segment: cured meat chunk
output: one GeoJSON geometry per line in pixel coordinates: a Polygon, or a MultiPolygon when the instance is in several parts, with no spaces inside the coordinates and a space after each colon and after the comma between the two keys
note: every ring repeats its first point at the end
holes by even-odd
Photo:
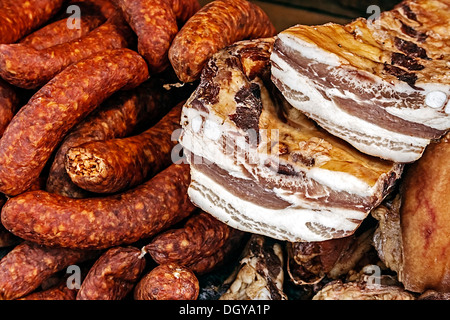
{"type": "Polygon", "coordinates": [[[222,50],[212,57],[203,70],[199,86],[184,105],[181,121],[183,129],[180,141],[191,167],[192,180],[188,192],[195,205],[234,228],[292,242],[303,241],[322,241],[351,235],[370,211],[389,193],[402,171],[402,165],[366,155],[318,127],[309,119],[287,103],[281,94],[270,82],[269,58],[273,42],[271,38],[238,42],[222,50]]]}
{"type": "Polygon", "coordinates": [[[271,60],[272,80],[291,104],[314,120],[326,130],[351,144],[362,152],[388,160],[405,163],[417,160],[431,140],[440,138],[450,127],[450,81],[449,75],[450,40],[449,33],[450,5],[448,1],[422,0],[403,2],[390,11],[384,12],[375,20],[360,18],[346,25],[330,23],[317,26],[296,25],[283,31],[277,35],[271,60]]]}

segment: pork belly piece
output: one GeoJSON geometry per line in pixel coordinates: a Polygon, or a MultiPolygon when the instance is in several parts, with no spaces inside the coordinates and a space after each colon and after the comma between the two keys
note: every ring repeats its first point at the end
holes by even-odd
{"type": "Polygon", "coordinates": [[[403,165],[363,154],[344,141],[328,133],[290,105],[270,81],[270,54],[273,47],[273,38],[238,42],[220,51],[211,59],[203,70],[200,83],[183,108],[181,120],[183,131],[179,139],[191,168],[191,184],[188,191],[192,203],[234,228],[291,242],[306,241],[322,241],[351,235],[374,207],[378,205],[391,190],[402,171],[403,165]]]}
{"type": "Polygon", "coordinates": [[[273,81],[290,103],[332,134],[348,142],[364,153],[397,162],[413,162],[419,158],[430,141],[442,137],[450,127],[450,0],[418,0],[402,2],[390,11],[384,12],[376,19],[359,18],[346,25],[330,23],[316,26],[296,25],[281,32],[277,35],[271,60],[273,81]]]}

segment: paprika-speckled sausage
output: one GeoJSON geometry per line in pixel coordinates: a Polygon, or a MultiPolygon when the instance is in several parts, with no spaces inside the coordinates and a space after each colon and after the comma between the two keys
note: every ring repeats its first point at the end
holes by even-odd
{"type": "Polygon", "coordinates": [[[179,79],[184,82],[191,82],[198,79],[201,71],[207,60],[215,53],[221,49],[237,41],[245,39],[270,37],[276,34],[276,30],[267,15],[260,7],[253,3],[246,0],[216,0],[207,4],[191,17],[176,35],[170,47],[168,55],[171,63],[179,79]]]}
{"type": "Polygon", "coordinates": [[[72,40],[80,38],[99,26],[104,22],[104,18],[92,15],[90,16],[81,16],[79,22],[79,26],[75,27],[71,27],[69,18],[62,19],[49,24],[22,39],[19,43],[30,46],[37,50],[45,49],[57,45],[72,41],[72,40]]]}
{"type": "Polygon", "coordinates": [[[88,14],[96,13],[94,14],[101,13],[105,18],[109,18],[116,13],[117,9],[112,0],[70,0],[68,5],[76,5],[80,7],[82,14],[86,12],[86,10],[88,14]]]}
{"type": "Polygon", "coordinates": [[[1,211],[1,223],[12,233],[24,239],[51,246],[57,246],[84,249],[102,249],[124,244],[131,244],[141,239],[148,238],[180,221],[190,215],[195,209],[186,192],[190,183],[190,170],[189,165],[181,164],[174,164],[142,185],[123,193],[102,197],[79,199],[68,198],[42,191],[27,192],[8,200],[1,211]]]}
{"type": "Polygon", "coordinates": [[[66,152],[71,148],[93,141],[98,141],[125,137],[141,127],[156,123],[160,118],[164,114],[169,110],[172,105],[172,100],[180,94],[180,91],[167,90],[163,88],[165,81],[165,77],[152,77],[152,78],[134,90],[117,92],[102,104],[103,105],[76,126],[70,132],[64,139],[55,155],[53,162],[49,171],[46,187],[47,191],[74,198],[83,198],[88,196],[89,192],[80,188],[72,182],[65,169],[65,160],[66,152]]]}
{"type": "Polygon", "coordinates": [[[138,37],[138,50],[140,54],[144,56],[149,66],[150,73],[157,73],[163,70],[169,65],[167,55],[170,44],[178,31],[178,28],[175,15],[167,0],[145,0],[141,1],[127,0],[117,0],[116,3],[123,13],[125,18],[138,37]]]}
{"type": "Polygon", "coordinates": [[[40,174],[53,152],[69,130],[83,119],[107,98],[120,89],[132,88],[137,86],[148,79],[147,67],[143,58],[137,53],[129,49],[107,50],[68,67],[37,92],[23,108],[16,114],[0,140],[0,192],[9,195],[16,195],[28,189],[33,182],[40,174]]]}
{"type": "Polygon", "coordinates": [[[156,236],[149,244],[145,246],[145,250],[158,264],[173,263],[188,265],[195,263],[203,258],[214,254],[227,242],[232,233],[232,228],[205,212],[200,211],[189,218],[182,228],[168,230],[156,236]]]}
{"type": "Polygon", "coordinates": [[[77,300],[121,300],[127,296],[133,289],[138,281],[146,265],[145,257],[139,249],[131,247],[115,247],[108,250],[98,258],[87,274],[76,297],[77,300]]]}
{"type": "Polygon", "coordinates": [[[169,65],[168,52],[171,43],[178,31],[178,24],[182,24],[200,8],[200,6],[197,0],[145,0],[141,1],[127,0],[115,0],[116,3],[123,13],[125,18],[138,37],[138,50],[145,58],[149,65],[150,73],[157,73],[163,70],[169,65]]]}
{"type": "Polygon", "coordinates": [[[65,0],[29,0],[25,2],[16,0],[2,0],[0,7],[0,44],[5,43],[11,43],[15,42],[24,36],[28,34],[49,20],[61,7],[65,0]]]}
{"type": "Polygon", "coordinates": [[[94,258],[99,252],[84,250],[75,250],[60,248],[49,248],[31,242],[25,241],[14,248],[4,257],[0,261],[0,300],[5,300],[16,299],[26,295],[35,289],[45,280],[57,272],[71,265],[76,264],[94,258]]]}
{"type": "Polygon", "coordinates": [[[4,131],[13,117],[19,105],[19,99],[17,94],[14,88],[4,81],[0,79],[0,137],[2,136],[4,131]]]}
{"type": "Polygon", "coordinates": [[[232,229],[231,234],[227,240],[224,245],[217,249],[216,252],[209,256],[206,256],[188,266],[194,273],[198,275],[202,275],[213,271],[221,267],[225,264],[235,259],[239,255],[243,248],[246,242],[246,240],[249,234],[241,231],[237,229],[232,229]]]}
{"type": "Polygon", "coordinates": [[[92,195],[86,190],[82,189],[73,183],[65,169],[65,159],[66,153],[70,148],[79,146],[88,142],[120,138],[127,136],[133,131],[147,128],[158,121],[175,104],[186,99],[192,90],[186,87],[166,89],[165,85],[177,77],[171,73],[153,77],[148,81],[139,86],[136,90],[127,92],[123,91],[116,94],[107,100],[103,105],[74,128],[66,137],[56,153],[48,175],[46,190],[53,193],[75,198],[82,198],[92,195]]]}
{"type": "Polygon", "coordinates": [[[49,300],[53,301],[66,300],[76,300],[76,297],[78,290],[74,288],[69,288],[68,286],[64,278],[60,283],[50,288],[41,291],[33,292],[17,300],[49,300]]]}
{"type": "Polygon", "coordinates": [[[65,163],[66,171],[71,179],[77,186],[94,193],[113,193],[134,187],[147,180],[158,172],[172,164],[172,150],[178,142],[171,137],[174,131],[181,128],[180,123],[183,102],[175,107],[154,126],[140,134],[124,138],[89,142],[67,150],[65,163]]]}
{"type": "Polygon", "coordinates": [[[183,266],[175,264],[164,264],[154,268],[141,279],[136,286],[134,292],[134,300],[197,300],[199,293],[199,281],[193,272],[189,269],[183,266]]]}
{"type": "MultiPolygon", "coordinates": [[[[0,248],[2,248],[14,246],[21,242],[22,240],[14,235],[4,228],[4,226],[0,224],[0,248]]],[[[6,201],[6,199],[1,193],[0,196],[0,211],[6,201]]]]}
{"type": "Polygon", "coordinates": [[[196,0],[167,0],[169,3],[174,13],[179,27],[182,27],[186,21],[198,11],[201,7],[200,3],[196,0]]]}
{"type": "Polygon", "coordinates": [[[63,70],[70,65],[98,53],[111,49],[125,48],[130,46],[133,38],[131,30],[120,15],[116,15],[100,26],[83,37],[74,40],[41,50],[37,50],[28,45],[18,44],[8,44],[0,45],[0,76],[7,81],[15,86],[27,89],[33,89],[41,87],[63,70]]]}

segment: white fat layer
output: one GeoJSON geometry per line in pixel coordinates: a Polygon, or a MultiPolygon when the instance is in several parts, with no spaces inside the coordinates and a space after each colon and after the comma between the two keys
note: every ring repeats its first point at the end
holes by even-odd
{"type": "MultiPolygon", "coordinates": [[[[450,126],[450,116],[441,112],[443,106],[448,96],[444,92],[437,90],[433,87],[428,86],[428,90],[434,89],[428,93],[424,93],[430,104],[428,107],[424,105],[417,109],[408,108],[390,107],[384,108],[388,113],[410,122],[422,124],[438,130],[447,130],[450,126]]],[[[355,101],[360,101],[362,106],[365,103],[357,96],[347,90],[340,90],[336,88],[325,89],[327,94],[330,98],[334,96],[355,101]]],[[[336,69],[332,71],[337,77],[344,78],[346,77],[344,69],[336,69]]],[[[377,101],[381,103],[388,102],[392,102],[392,99],[380,97],[377,97],[377,101]]],[[[370,88],[366,88],[366,90],[370,90],[370,88]]]]}
{"type": "Polygon", "coordinates": [[[407,108],[403,108],[387,107],[385,110],[391,114],[398,117],[411,122],[419,123],[438,130],[447,130],[450,126],[450,116],[440,112],[440,116],[436,117],[437,110],[429,108],[411,109],[407,108]]]}
{"type": "Polygon", "coordinates": [[[350,143],[356,148],[364,153],[397,162],[411,162],[420,158],[424,148],[429,144],[430,140],[406,135],[390,131],[351,115],[345,112],[339,108],[332,102],[323,98],[320,92],[316,90],[313,82],[309,79],[301,75],[286,63],[276,52],[271,58],[274,63],[272,66],[272,76],[279,79],[289,88],[296,91],[300,90],[303,94],[309,97],[309,101],[299,101],[285,96],[289,103],[310,117],[332,134],[337,136],[350,143]],[[338,128],[346,128],[347,134],[338,128]],[[368,137],[370,141],[365,141],[364,136],[368,137]],[[324,118],[329,122],[323,122],[324,118]],[[416,147],[411,149],[410,146],[416,147]]]}
{"type": "Polygon", "coordinates": [[[281,240],[290,241],[322,241],[334,238],[333,233],[314,232],[314,225],[320,229],[325,228],[343,232],[349,234],[353,233],[367,214],[363,212],[343,209],[321,210],[315,210],[289,207],[281,210],[268,209],[251,202],[238,198],[232,194],[228,190],[205,175],[191,167],[191,173],[192,181],[188,193],[193,203],[219,220],[239,230],[260,234],[281,240]],[[307,225],[313,225],[312,229],[307,225]]]}
{"type": "MultiPolygon", "coordinates": [[[[269,180],[278,181],[282,179],[272,170],[263,165],[257,164],[264,164],[269,159],[270,155],[257,152],[256,149],[248,150],[245,158],[236,153],[225,154],[224,150],[214,137],[214,140],[208,135],[203,133],[202,128],[195,133],[192,127],[193,119],[201,118],[199,110],[191,108],[183,108],[183,118],[187,119],[189,124],[183,127],[183,132],[180,142],[184,147],[195,155],[213,163],[226,171],[231,175],[238,178],[247,179],[251,179],[244,172],[244,167],[247,172],[252,172],[252,165],[256,165],[257,169],[254,173],[269,180]]],[[[378,183],[372,186],[368,185],[365,181],[347,173],[328,170],[315,167],[311,168],[305,169],[306,177],[332,190],[346,192],[364,197],[369,197],[373,195],[379,187],[378,183]]],[[[295,194],[286,193],[286,190],[278,189],[273,189],[277,196],[289,202],[299,206],[311,206],[311,204],[301,200],[302,197],[295,194]]],[[[207,126],[212,126],[211,122],[215,122],[219,131],[233,135],[232,127],[221,123],[220,118],[204,114],[202,118],[209,117],[202,122],[209,125],[207,126]]],[[[293,185],[308,185],[308,181],[300,181],[300,179],[295,177],[282,177],[285,181],[293,185]]],[[[306,194],[306,198],[313,199],[325,196],[322,194],[318,194],[314,195],[306,194]]],[[[236,139],[235,141],[244,141],[244,139],[236,139]]],[[[246,147],[242,145],[242,150],[246,147]]],[[[257,180],[258,176],[253,178],[257,180]]],[[[306,186],[306,190],[310,189],[306,186]]]]}
{"type": "Polygon", "coordinates": [[[355,194],[364,195],[369,195],[374,194],[376,189],[377,185],[370,187],[359,179],[353,176],[340,172],[335,171],[323,170],[317,168],[313,168],[307,172],[307,177],[312,179],[322,184],[332,185],[333,190],[340,191],[344,191],[355,194]]]}
{"type": "Polygon", "coordinates": [[[195,109],[184,107],[182,111],[182,121],[187,120],[189,125],[183,125],[183,132],[179,141],[182,146],[197,156],[216,164],[221,168],[231,173],[243,176],[241,167],[235,162],[233,158],[225,154],[221,145],[220,145],[216,136],[207,135],[204,131],[206,117],[208,121],[208,127],[211,127],[211,123],[217,124],[216,130],[220,131],[223,126],[223,121],[220,117],[209,114],[202,113],[195,109]],[[193,128],[193,119],[202,119],[198,130],[194,131],[193,128]]]}
{"type": "Polygon", "coordinates": [[[317,45],[310,42],[304,41],[292,35],[282,33],[278,35],[279,39],[285,43],[288,47],[293,48],[297,51],[301,51],[301,53],[304,57],[332,66],[338,66],[342,64],[341,60],[338,56],[333,53],[325,51],[317,46],[317,45]]]}

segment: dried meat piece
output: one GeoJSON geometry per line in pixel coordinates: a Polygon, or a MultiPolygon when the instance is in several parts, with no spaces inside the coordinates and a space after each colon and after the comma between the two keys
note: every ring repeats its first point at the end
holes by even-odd
{"type": "Polygon", "coordinates": [[[229,288],[220,298],[220,300],[286,300],[288,296],[283,292],[284,276],[283,270],[284,264],[283,250],[279,243],[271,243],[263,236],[254,234],[251,237],[244,252],[239,264],[239,270],[236,275],[229,288]]]}

